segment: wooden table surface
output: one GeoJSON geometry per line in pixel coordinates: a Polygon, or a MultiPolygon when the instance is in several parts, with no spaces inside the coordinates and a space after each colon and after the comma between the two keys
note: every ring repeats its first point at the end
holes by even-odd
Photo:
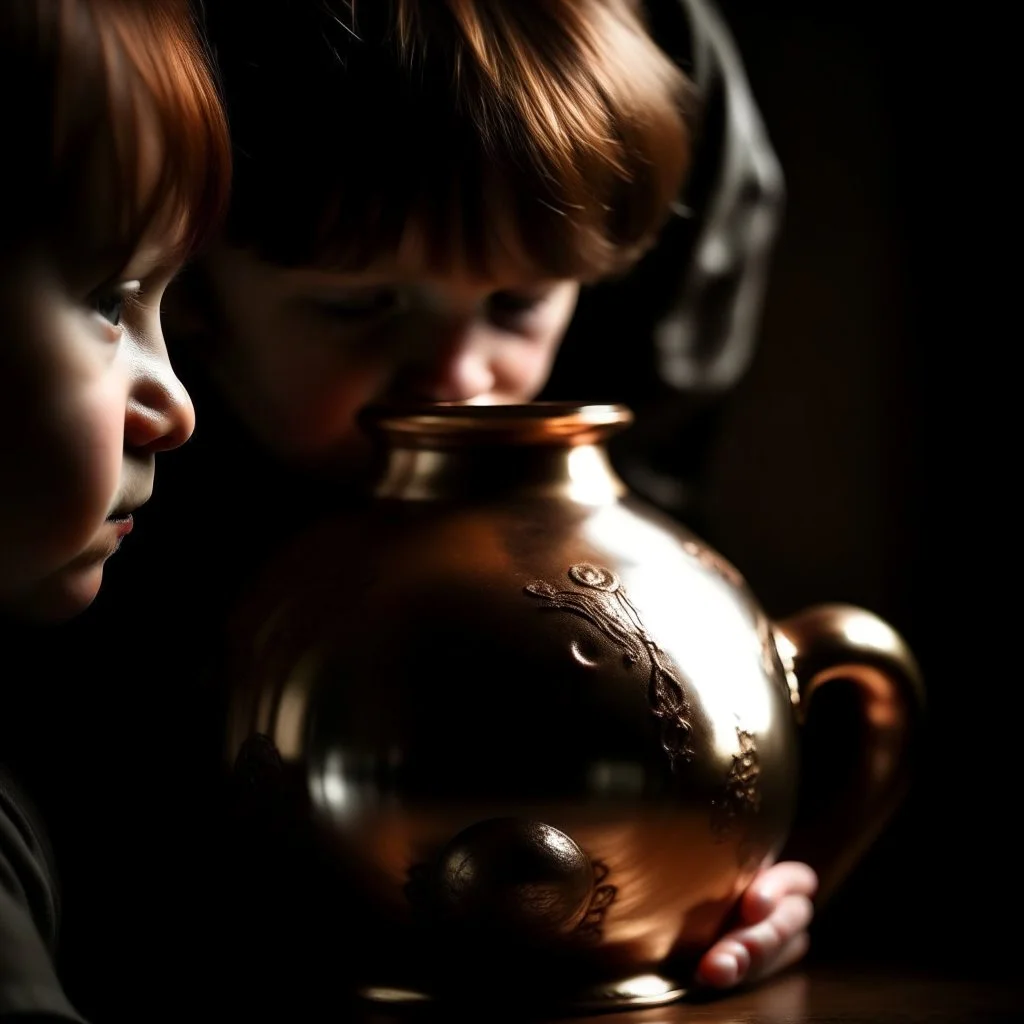
{"type": "MultiPolygon", "coordinates": [[[[795,970],[751,990],[704,1002],[681,1002],[667,1007],[638,1011],[563,1018],[558,1024],[788,1024],[993,1024],[1024,1021],[1024,988],[1011,981],[989,981],[880,969],[815,967],[795,970]]],[[[372,1009],[356,1010],[350,1019],[355,1024],[459,1024],[525,1021],[522,1017],[503,1016],[499,1007],[481,1006],[458,1014],[437,1009],[398,1012],[372,1009]]],[[[531,1018],[531,1024],[550,1024],[552,1017],[531,1018]]]]}

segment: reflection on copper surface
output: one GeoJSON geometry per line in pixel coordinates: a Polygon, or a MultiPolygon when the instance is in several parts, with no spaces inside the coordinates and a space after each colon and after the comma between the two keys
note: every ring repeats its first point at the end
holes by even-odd
{"type": "MultiPolygon", "coordinates": [[[[674,770],[692,759],[690,705],[679,671],[672,665],[644,627],[640,616],[617,576],[610,569],[582,561],[569,567],[565,576],[580,589],[568,589],[544,580],[534,581],[524,587],[525,592],[547,603],[548,607],[582,617],[600,631],[608,641],[620,649],[627,667],[638,667],[641,678],[646,675],[646,693],[651,712],[659,722],[662,746],[674,770]]],[[[571,648],[575,652],[579,641],[572,641],[571,648]]]]}
{"type": "Polygon", "coordinates": [[[587,771],[587,789],[593,797],[616,795],[623,796],[630,795],[637,796],[643,793],[645,778],[644,766],[634,762],[597,761],[591,764],[587,771]]]}
{"type": "Polygon", "coordinates": [[[309,700],[316,674],[305,660],[298,664],[285,682],[278,701],[272,730],[267,730],[272,737],[284,761],[295,761],[301,758],[304,734],[306,729],[309,700]]]}
{"type": "MultiPolygon", "coordinates": [[[[846,779],[827,794],[809,789],[804,804],[814,810],[798,820],[786,854],[812,862],[820,875],[819,902],[833,892],[900,804],[910,782],[913,748],[924,713],[924,689],[919,668],[904,640],[890,625],[862,608],[829,603],[808,609],[777,624],[778,647],[791,666],[800,688],[798,715],[806,738],[817,740],[817,749],[828,749],[828,737],[822,735],[822,728],[834,730],[849,763],[846,779]],[[841,722],[834,717],[840,696],[856,700],[841,722]],[[839,726],[859,725],[860,733],[853,737],[839,726]]],[[[838,777],[835,765],[825,766],[826,777],[838,777]]]]}
{"type": "Polygon", "coordinates": [[[663,649],[674,662],[691,666],[688,670],[708,683],[700,689],[701,709],[713,729],[716,744],[732,750],[738,713],[743,727],[755,733],[771,730],[772,702],[764,687],[765,670],[761,643],[757,635],[755,610],[729,579],[710,569],[705,561],[691,557],[696,541],[688,536],[683,547],[666,547],[661,521],[637,520],[631,509],[615,502],[595,511],[583,525],[586,538],[596,547],[621,547],[623,537],[628,537],[631,557],[629,595],[651,635],[658,638],[663,649]]]}
{"type": "Polygon", "coordinates": [[[394,1003],[437,997],[475,999],[485,990],[578,1010],[649,1005],[680,998],[699,955],[722,933],[736,901],[760,867],[795,849],[820,872],[825,893],[847,872],[893,810],[908,779],[906,754],[920,718],[921,686],[911,654],[891,627],[864,610],[822,605],[776,624],[769,621],[738,572],[700,539],[628,495],[610,467],[603,442],[630,418],[619,406],[428,407],[409,414],[382,412],[372,426],[385,443],[386,464],[366,512],[330,523],[298,541],[256,587],[231,648],[228,758],[262,735],[280,758],[285,800],[334,868],[321,890],[345,907],[347,935],[358,935],[360,983],[371,998],[394,1003]],[[825,786],[818,802],[797,807],[800,758],[805,787],[825,786]],[[837,722],[853,739],[832,742],[837,722]]]}
{"type": "MultiPolygon", "coordinates": [[[[636,1008],[627,1012],[602,1012],[598,1017],[599,1006],[594,1007],[595,1016],[530,1016],[508,1015],[506,1002],[500,997],[472,1009],[440,1008],[431,1012],[425,1005],[423,1014],[411,1017],[397,1011],[393,1014],[382,1008],[367,1008],[356,1016],[353,1024],[398,1024],[419,1021],[425,1024],[494,1020],[523,1022],[528,1019],[533,1024],[564,1024],[575,1019],[580,1024],[683,1024],[688,1021],[699,1021],[705,1024],[788,1024],[804,1020],[809,1006],[809,984],[806,974],[790,971],[742,992],[715,994],[704,993],[690,1005],[683,1004],[669,1009],[644,1009],[645,999],[652,1001],[655,1006],[687,995],[684,989],[666,989],[666,981],[656,975],[640,974],[621,982],[614,1002],[625,1001],[636,1008]]],[[[379,1003],[407,1006],[429,1003],[421,994],[399,990],[379,990],[364,993],[379,1003]]]]}
{"type": "Polygon", "coordinates": [[[629,1004],[633,1006],[658,1005],[682,995],[685,990],[656,974],[642,974],[616,982],[615,988],[615,1001],[629,1004]]]}
{"type": "Polygon", "coordinates": [[[624,980],[614,1002],[626,1002],[636,1008],[626,1012],[608,1012],[606,1007],[593,1007],[594,1015],[548,1016],[508,1014],[506,1001],[500,996],[471,1008],[443,1007],[432,1010],[423,1004],[423,1013],[410,1017],[405,1011],[414,1003],[430,1003],[420,994],[398,990],[367,992],[373,1001],[405,1007],[392,1013],[380,1006],[370,1006],[355,1015],[353,1024],[456,1024],[477,1024],[486,1020],[538,1024],[565,1024],[574,1020],[582,1024],[681,1024],[697,1020],[704,1024],[794,1024],[805,1019],[809,1006],[809,981],[803,973],[791,971],[744,991],[719,994],[702,993],[692,1002],[658,1010],[644,1008],[644,998],[652,999],[655,1006],[688,995],[684,989],[666,990],[666,982],[656,975],[641,974],[624,980]],[[640,998],[629,999],[630,993],[640,998]]]}
{"type": "Polygon", "coordinates": [[[566,454],[566,474],[568,482],[565,495],[569,499],[587,505],[602,505],[622,495],[625,489],[621,482],[611,470],[611,465],[603,449],[592,446],[581,446],[569,448],[566,454]]]}

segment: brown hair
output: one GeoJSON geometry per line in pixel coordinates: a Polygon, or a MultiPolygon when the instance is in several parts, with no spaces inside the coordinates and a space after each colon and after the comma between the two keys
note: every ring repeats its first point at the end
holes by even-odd
{"type": "Polygon", "coordinates": [[[235,144],[236,175],[227,235],[232,243],[253,248],[266,260],[288,266],[317,261],[350,270],[397,249],[410,226],[415,226],[433,268],[461,266],[481,273],[511,263],[551,276],[592,279],[623,271],[650,246],[678,196],[690,157],[689,90],[685,76],[650,38],[635,0],[372,0],[360,4],[289,0],[271,13],[232,17],[229,5],[209,4],[210,31],[224,79],[235,144]]]}
{"type": "Polygon", "coordinates": [[[0,242],[6,254],[41,245],[69,277],[103,270],[112,275],[121,271],[151,227],[172,229],[179,236],[178,259],[193,251],[225,207],[230,181],[230,143],[225,119],[204,48],[184,0],[6,0],[0,6],[0,89],[5,97],[5,131],[18,157],[7,165],[14,178],[5,203],[8,228],[0,242]]]}

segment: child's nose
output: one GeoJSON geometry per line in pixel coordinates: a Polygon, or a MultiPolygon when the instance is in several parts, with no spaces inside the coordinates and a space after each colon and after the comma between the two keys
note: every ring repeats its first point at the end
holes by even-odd
{"type": "Polygon", "coordinates": [[[409,381],[411,391],[419,398],[432,401],[467,401],[487,396],[494,390],[495,378],[491,362],[490,345],[480,331],[470,329],[454,333],[435,348],[432,359],[420,368],[409,381]]]}
{"type": "Polygon", "coordinates": [[[126,409],[125,444],[135,450],[153,453],[174,449],[184,443],[192,434],[195,424],[195,412],[190,396],[165,359],[154,358],[138,366],[126,409]]]}

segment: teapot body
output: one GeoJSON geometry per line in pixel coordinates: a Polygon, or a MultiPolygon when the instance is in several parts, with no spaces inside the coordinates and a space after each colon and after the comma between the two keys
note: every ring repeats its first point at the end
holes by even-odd
{"type": "Polygon", "coordinates": [[[485,462],[460,467],[457,487],[440,486],[428,447],[409,456],[434,482],[429,488],[409,467],[392,473],[364,509],[313,531],[269,574],[242,619],[232,673],[228,755],[238,772],[259,758],[276,764],[276,794],[332,867],[331,883],[356,939],[356,983],[363,995],[389,1002],[499,991],[576,1008],[656,1004],[680,996],[699,956],[720,933],[754,873],[778,857],[795,817],[799,777],[798,687],[769,620],[735,568],[690,532],[624,491],[597,445],[568,468],[563,448],[517,455],[503,443],[485,451],[485,462]],[[536,473],[543,457],[562,469],[536,473]]]}

